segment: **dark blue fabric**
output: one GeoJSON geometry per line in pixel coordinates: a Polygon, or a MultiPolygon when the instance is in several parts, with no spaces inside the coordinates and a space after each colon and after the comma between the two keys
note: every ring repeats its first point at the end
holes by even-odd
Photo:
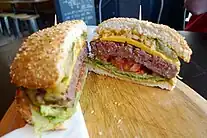
{"type": "MultiPolygon", "coordinates": [[[[181,30],[183,29],[184,13],[184,0],[164,0],[164,4],[162,13],[160,21],[161,24],[165,24],[177,30],[181,30]]],[[[142,8],[143,14],[142,12],[143,18],[144,20],[148,20],[156,23],[157,21],[160,10],[161,4],[161,0],[141,0],[142,8]]]]}
{"type": "MultiPolygon", "coordinates": [[[[113,17],[133,17],[138,18],[139,16],[139,8],[140,2],[142,5],[142,19],[144,20],[148,20],[155,23],[157,22],[158,17],[160,10],[161,0],[103,0],[102,13],[102,19],[104,20],[113,17]]],[[[161,24],[165,24],[177,30],[182,30],[184,17],[184,0],[164,0],[164,3],[162,15],[160,21],[161,24]]],[[[96,0],[96,3],[100,1],[96,0]]],[[[98,8],[97,11],[98,13],[98,8]]]]}
{"type": "Polygon", "coordinates": [[[161,3],[160,0],[143,0],[141,1],[142,9],[142,19],[144,20],[148,20],[155,23],[157,22],[157,20],[159,13],[161,3]]]}
{"type": "MultiPolygon", "coordinates": [[[[139,9],[140,1],[142,0],[103,0],[102,5],[102,19],[105,20],[112,17],[131,17],[138,18],[139,16],[139,9]]],[[[99,2],[98,0],[97,3],[99,2]]],[[[98,10],[97,11],[98,13],[98,10]]]]}

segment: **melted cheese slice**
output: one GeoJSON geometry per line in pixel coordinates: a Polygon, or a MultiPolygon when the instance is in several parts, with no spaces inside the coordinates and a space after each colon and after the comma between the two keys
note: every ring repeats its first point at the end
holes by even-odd
{"type": "Polygon", "coordinates": [[[82,39],[77,39],[74,44],[73,46],[73,50],[69,52],[67,59],[68,58],[67,60],[66,58],[64,65],[63,63],[64,73],[65,73],[63,77],[63,78],[61,78],[61,82],[57,83],[55,87],[51,88],[48,88],[46,89],[47,93],[46,93],[44,98],[47,100],[52,101],[52,98],[53,100],[55,96],[57,98],[62,96],[60,95],[62,92],[66,92],[67,88],[68,88],[72,78],[73,72],[72,74],[75,65],[76,63],[83,46],[85,42],[85,39],[80,38],[82,39]],[[67,77],[67,82],[66,80],[63,84],[62,80],[64,77],[67,77]],[[56,92],[56,96],[55,94],[56,92]]]}
{"type": "Polygon", "coordinates": [[[137,47],[150,54],[153,55],[160,57],[170,63],[177,64],[175,65],[180,66],[179,64],[179,60],[173,60],[169,58],[163,54],[154,50],[151,49],[142,43],[138,41],[128,38],[127,38],[123,36],[110,36],[108,37],[104,37],[100,38],[100,40],[107,41],[121,42],[123,43],[127,42],[127,43],[137,47]]]}

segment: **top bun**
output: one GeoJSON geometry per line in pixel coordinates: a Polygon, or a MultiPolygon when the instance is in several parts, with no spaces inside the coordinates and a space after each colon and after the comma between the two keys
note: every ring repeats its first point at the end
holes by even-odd
{"type": "Polygon", "coordinates": [[[85,44],[85,40],[81,40],[80,46],[75,47],[76,51],[72,47],[74,42],[80,39],[82,34],[87,32],[87,27],[85,23],[81,20],[74,20],[72,21],[68,21],[64,22],[52,27],[41,30],[35,33],[28,37],[22,45],[15,57],[10,69],[11,82],[18,86],[22,86],[28,88],[49,88],[55,86],[65,74],[63,66],[69,55],[69,51],[72,51],[74,54],[78,49],[82,49],[85,44]]]}

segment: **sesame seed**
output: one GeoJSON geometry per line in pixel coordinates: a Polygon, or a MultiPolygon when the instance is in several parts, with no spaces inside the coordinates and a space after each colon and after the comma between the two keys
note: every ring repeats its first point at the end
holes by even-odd
{"type": "Polygon", "coordinates": [[[122,120],[120,118],[117,123],[117,124],[121,123],[122,120]]]}

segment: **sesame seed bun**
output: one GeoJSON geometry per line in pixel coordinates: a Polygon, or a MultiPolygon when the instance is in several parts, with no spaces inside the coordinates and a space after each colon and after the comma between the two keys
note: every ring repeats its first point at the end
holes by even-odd
{"type": "Polygon", "coordinates": [[[125,32],[127,37],[130,37],[129,33],[130,34],[134,31],[135,31],[139,34],[141,34],[149,38],[155,38],[160,40],[164,43],[168,44],[174,50],[178,56],[184,60],[185,61],[189,63],[192,52],[184,38],[175,30],[165,25],[152,23],[153,22],[144,21],[133,18],[112,18],[103,22],[98,26],[97,30],[97,34],[100,35],[104,35],[111,34],[111,32],[118,32],[121,36],[125,32]]]}
{"type": "Polygon", "coordinates": [[[33,89],[42,88],[50,88],[56,86],[61,80],[65,74],[64,67],[63,67],[68,58],[72,59],[68,56],[75,55],[75,60],[78,54],[76,53],[81,49],[86,46],[85,40],[80,36],[87,32],[87,26],[83,21],[79,20],[74,20],[72,21],[68,21],[64,22],[52,27],[41,30],[33,34],[26,39],[23,43],[12,63],[10,69],[11,82],[17,86],[21,86],[27,88],[35,88],[33,89]],[[73,49],[73,45],[77,40],[79,44],[75,44],[73,49]],[[69,55],[70,51],[73,54],[69,55]]]}

